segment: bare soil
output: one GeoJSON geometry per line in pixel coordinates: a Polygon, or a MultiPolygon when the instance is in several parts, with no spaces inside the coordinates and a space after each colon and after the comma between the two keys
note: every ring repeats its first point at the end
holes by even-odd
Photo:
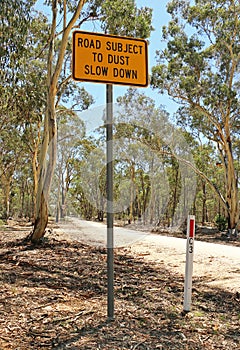
{"type": "Polygon", "coordinates": [[[77,349],[131,350],[155,349],[197,349],[240,349],[240,292],[232,293],[216,287],[210,287],[203,278],[194,277],[192,312],[183,314],[183,277],[176,273],[169,273],[164,264],[146,262],[143,257],[133,256],[128,248],[115,250],[115,321],[107,321],[107,287],[106,250],[87,246],[77,242],[67,241],[64,236],[54,234],[54,227],[50,227],[45,239],[37,246],[23,240],[32,228],[15,223],[0,230],[0,262],[1,266],[0,277],[1,284],[0,307],[0,350],[77,349]]]}

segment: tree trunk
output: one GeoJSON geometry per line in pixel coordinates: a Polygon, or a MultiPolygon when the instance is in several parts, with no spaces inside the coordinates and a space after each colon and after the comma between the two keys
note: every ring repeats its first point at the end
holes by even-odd
{"type": "Polygon", "coordinates": [[[44,236],[48,220],[48,209],[46,199],[44,194],[42,191],[41,196],[40,205],[35,222],[34,227],[33,233],[31,237],[31,241],[33,242],[36,242],[44,236]]]}
{"type": "Polygon", "coordinates": [[[31,239],[34,243],[43,237],[48,223],[48,202],[51,186],[53,176],[56,162],[57,129],[55,107],[53,99],[55,97],[52,95],[49,99],[51,102],[47,111],[47,115],[48,117],[44,129],[44,137],[40,162],[40,172],[39,177],[37,199],[36,216],[33,233],[31,239]]]}
{"type": "Polygon", "coordinates": [[[135,170],[134,165],[133,163],[130,167],[131,184],[130,193],[130,201],[129,212],[129,216],[128,223],[131,224],[133,222],[134,218],[134,210],[135,192],[135,170]]]}
{"type": "Polygon", "coordinates": [[[226,184],[226,201],[228,212],[228,231],[230,235],[234,234],[237,235],[237,230],[236,232],[238,222],[239,220],[239,204],[238,195],[237,178],[235,172],[234,166],[234,162],[232,154],[231,142],[229,141],[228,140],[227,144],[225,156],[224,161],[225,168],[226,184]]]}
{"type": "Polygon", "coordinates": [[[48,223],[48,202],[52,178],[56,161],[56,148],[57,136],[55,104],[55,100],[57,89],[56,90],[58,76],[54,78],[53,64],[55,35],[56,31],[57,11],[57,0],[52,0],[52,16],[53,14],[49,46],[47,68],[47,105],[44,123],[44,128],[43,141],[41,149],[40,162],[40,167],[36,205],[36,217],[34,225],[34,229],[31,238],[32,242],[36,242],[44,236],[46,227],[48,223]]]}
{"type": "Polygon", "coordinates": [[[10,182],[12,181],[6,178],[4,182],[4,186],[3,190],[4,196],[4,219],[8,219],[10,214],[10,191],[11,187],[10,182]]]}
{"type": "Polygon", "coordinates": [[[36,218],[33,232],[31,236],[31,239],[34,243],[43,237],[48,223],[48,201],[50,192],[51,184],[56,162],[57,130],[57,126],[55,106],[55,98],[57,94],[57,89],[58,79],[61,72],[69,36],[73,26],[79,17],[83,6],[86,0],[80,0],[77,5],[75,11],[68,24],[66,23],[67,13],[66,2],[64,2],[64,16],[62,38],[58,53],[56,64],[54,58],[54,43],[56,38],[57,18],[57,10],[58,0],[52,0],[52,18],[51,31],[49,41],[49,45],[47,69],[47,106],[44,124],[44,133],[40,159],[40,166],[36,204],[36,218]]]}
{"type": "Polygon", "coordinates": [[[36,198],[37,198],[38,185],[39,171],[38,160],[37,158],[40,141],[40,135],[41,123],[39,119],[38,124],[38,134],[37,139],[33,141],[34,147],[33,151],[32,152],[32,160],[33,180],[33,213],[32,222],[35,223],[37,208],[36,198]]]}
{"type": "Polygon", "coordinates": [[[8,219],[8,218],[10,215],[10,200],[11,184],[13,172],[11,169],[9,172],[7,171],[4,172],[1,177],[2,186],[3,194],[4,198],[3,199],[4,204],[3,219],[8,219]]]}
{"type": "Polygon", "coordinates": [[[206,186],[206,182],[203,180],[202,181],[202,196],[203,194],[202,201],[202,225],[204,225],[207,220],[208,222],[207,217],[207,207],[206,202],[207,204],[206,186]]]}
{"type": "Polygon", "coordinates": [[[175,166],[175,162],[173,159],[172,166],[176,172],[175,175],[174,189],[173,194],[173,204],[172,209],[171,220],[172,224],[173,224],[175,213],[177,208],[178,200],[178,195],[179,177],[179,168],[175,166]]]}

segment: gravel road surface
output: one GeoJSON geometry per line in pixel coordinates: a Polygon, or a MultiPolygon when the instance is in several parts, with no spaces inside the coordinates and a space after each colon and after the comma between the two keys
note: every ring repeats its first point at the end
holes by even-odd
{"type": "MultiPolygon", "coordinates": [[[[114,248],[127,247],[130,253],[141,257],[146,260],[165,265],[170,271],[184,275],[185,273],[186,247],[186,239],[164,236],[157,234],[142,232],[119,227],[114,227],[114,248]]],[[[227,245],[210,243],[194,240],[194,256],[193,277],[203,278],[206,283],[212,286],[214,285],[232,292],[240,292],[240,247],[236,247],[227,245]]],[[[85,221],[75,218],[69,218],[60,224],[60,228],[56,230],[59,234],[63,234],[67,239],[74,240],[90,245],[102,247],[106,247],[107,241],[107,230],[106,225],[96,222],[85,221]]]]}

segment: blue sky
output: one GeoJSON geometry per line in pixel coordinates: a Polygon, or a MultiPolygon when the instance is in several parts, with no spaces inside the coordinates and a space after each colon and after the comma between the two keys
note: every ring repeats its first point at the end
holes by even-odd
{"type": "MultiPolygon", "coordinates": [[[[136,0],[137,6],[140,7],[147,6],[153,9],[153,27],[156,29],[152,33],[149,39],[148,59],[149,61],[149,72],[151,72],[151,68],[156,62],[156,51],[164,47],[164,44],[161,40],[161,34],[162,26],[167,24],[170,18],[166,10],[166,4],[170,1],[166,0],[151,0],[146,2],[146,0],[136,0]]],[[[153,90],[150,86],[146,88],[139,88],[140,92],[144,92],[148,96],[154,99],[156,106],[164,105],[167,111],[172,115],[177,109],[177,105],[169,99],[169,97],[165,95],[160,95],[157,91],[153,91],[153,90]]],[[[95,102],[94,107],[99,106],[105,104],[105,99],[106,89],[105,84],[93,83],[84,83],[85,88],[93,95],[95,102]]],[[[128,88],[127,86],[114,85],[113,93],[114,95],[114,100],[120,95],[125,94],[128,88]]],[[[81,29],[95,32],[100,31],[100,27],[99,30],[96,25],[93,28],[93,25],[88,23],[84,25],[81,29]]],[[[42,11],[46,13],[47,7],[42,5],[43,1],[39,0],[37,3],[37,9],[42,11]]]]}

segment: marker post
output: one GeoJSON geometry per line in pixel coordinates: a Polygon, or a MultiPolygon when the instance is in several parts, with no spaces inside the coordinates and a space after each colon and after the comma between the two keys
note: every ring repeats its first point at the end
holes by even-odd
{"type": "Polygon", "coordinates": [[[186,255],[186,260],[185,273],[184,294],[184,305],[183,309],[185,312],[189,312],[191,308],[192,283],[193,265],[194,242],[195,230],[195,216],[191,215],[188,216],[187,227],[187,234],[186,255]]]}

